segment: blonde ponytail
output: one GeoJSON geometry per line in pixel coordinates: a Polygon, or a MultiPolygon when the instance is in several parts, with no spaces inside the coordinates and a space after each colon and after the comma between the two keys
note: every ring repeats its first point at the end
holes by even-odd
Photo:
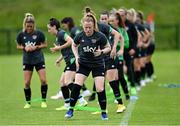
{"type": "Polygon", "coordinates": [[[89,6],[86,6],[83,11],[84,16],[85,15],[87,14],[91,14],[95,16],[96,16],[96,15],[89,6]]]}
{"type": "Polygon", "coordinates": [[[34,25],[34,31],[36,28],[35,23],[35,19],[33,15],[34,14],[29,13],[25,13],[25,17],[23,21],[23,33],[26,29],[25,28],[26,23],[33,23],[34,25]]]}
{"type": "Polygon", "coordinates": [[[137,21],[136,20],[136,12],[134,8],[130,8],[132,9],[127,10],[127,14],[130,14],[132,17],[133,22],[137,21]]]}
{"type": "Polygon", "coordinates": [[[97,23],[97,18],[96,20],[95,14],[90,7],[85,7],[84,10],[84,15],[81,21],[82,25],[84,22],[93,22],[94,26],[94,29],[95,31],[99,31],[97,23]]]}

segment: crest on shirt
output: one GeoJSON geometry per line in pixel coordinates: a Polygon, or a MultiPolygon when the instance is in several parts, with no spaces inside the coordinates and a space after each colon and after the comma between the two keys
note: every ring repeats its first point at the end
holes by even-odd
{"type": "Polygon", "coordinates": [[[129,27],[125,27],[125,30],[128,31],[129,29],[129,27]]]}
{"type": "Polygon", "coordinates": [[[93,42],[91,43],[96,43],[98,41],[95,39],[90,40],[93,42]]]}
{"type": "Polygon", "coordinates": [[[23,38],[24,39],[26,39],[25,35],[23,38]]]}
{"type": "Polygon", "coordinates": [[[37,37],[37,35],[33,35],[32,38],[35,40],[37,37]]]}
{"type": "Polygon", "coordinates": [[[85,42],[83,38],[81,41],[82,43],[85,42]]]}

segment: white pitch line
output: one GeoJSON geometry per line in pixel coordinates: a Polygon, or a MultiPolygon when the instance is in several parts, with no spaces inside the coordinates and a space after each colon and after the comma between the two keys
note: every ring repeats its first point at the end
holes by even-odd
{"type": "Polygon", "coordinates": [[[128,126],[128,122],[131,117],[131,114],[134,108],[136,101],[137,100],[132,100],[131,102],[131,99],[127,107],[123,117],[122,118],[120,124],[120,126],[128,126]]]}

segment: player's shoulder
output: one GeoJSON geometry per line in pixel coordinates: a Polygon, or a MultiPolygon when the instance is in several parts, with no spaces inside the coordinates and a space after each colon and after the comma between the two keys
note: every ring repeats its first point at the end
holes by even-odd
{"type": "Polygon", "coordinates": [[[94,35],[98,37],[105,37],[106,39],[106,37],[103,33],[99,31],[95,31],[95,34],[94,35]]]}
{"type": "Polygon", "coordinates": [[[21,37],[25,35],[25,32],[21,31],[19,31],[17,35],[19,37],[21,37]]]}
{"type": "Polygon", "coordinates": [[[75,26],[73,28],[72,26],[71,32],[75,32],[75,31],[79,30],[79,28],[75,26]]]}
{"type": "Polygon", "coordinates": [[[67,33],[65,31],[61,29],[61,31],[60,29],[57,33],[57,37],[62,37],[67,33]]]}
{"type": "Polygon", "coordinates": [[[61,29],[61,30],[58,31],[58,34],[65,34],[66,32],[65,31],[61,29]]]}
{"type": "Polygon", "coordinates": [[[98,27],[104,28],[108,28],[111,27],[107,24],[100,22],[96,23],[98,24],[98,27]]]}
{"type": "Polygon", "coordinates": [[[80,31],[75,37],[77,38],[82,37],[86,36],[85,35],[84,31],[80,31]]]}

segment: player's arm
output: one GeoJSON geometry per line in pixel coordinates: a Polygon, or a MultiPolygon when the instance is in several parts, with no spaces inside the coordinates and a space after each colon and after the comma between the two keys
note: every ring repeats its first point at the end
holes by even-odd
{"type": "Polygon", "coordinates": [[[143,34],[144,38],[143,36],[143,41],[144,43],[148,42],[149,39],[151,35],[149,31],[145,28],[144,32],[143,30],[143,34]]]}
{"type": "Polygon", "coordinates": [[[48,47],[47,46],[47,42],[46,41],[42,43],[39,45],[34,46],[37,48],[35,49],[40,49],[48,47]]]}
{"type": "Polygon", "coordinates": [[[56,66],[60,67],[60,64],[63,59],[63,56],[61,54],[60,57],[59,56],[55,63],[56,66]]]}
{"type": "Polygon", "coordinates": [[[17,47],[16,45],[17,49],[22,50],[24,50],[26,48],[22,45],[17,43],[17,47]]]}
{"type": "Polygon", "coordinates": [[[143,47],[146,48],[148,47],[150,43],[150,38],[149,41],[148,39],[146,43],[143,43],[143,47]]]}
{"type": "Polygon", "coordinates": [[[50,48],[51,52],[53,52],[53,53],[60,50],[65,49],[65,48],[70,47],[73,41],[73,39],[68,35],[66,35],[65,38],[66,43],[62,45],[58,45],[54,44],[54,47],[50,48]]]}
{"type": "MultiPolygon", "coordinates": [[[[113,59],[116,54],[116,50],[119,39],[123,39],[122,35],[118,32],[112,28],[111,29],[111,33],[114,37],[114,42],[111,52],[110,57],[111,55],[111,59],[112,57],[113,59]]],[[[123,41],[124,43],[124,40],[123,41]]]]}
{"type": "Polygon", "coordinates": [[[143,37],[141,32],[138,30],[137,31],[138,38],[137,41],[137,47],[142,47],[143,43],[142,40],[143,42],[143,37]]]}
{"type": "Polygon", "coordinates": [[[79,59],[78,48],[78,44],[77,44],[73,42],[71,46],[72,48],[72,50],[74,54],[76,61],[76,68],[79,69],[79,59]]]}
{"type": "Polygon", "coordinates": [[[65,39],[66,43],[60,46],[60,50],[65,48],[70,47],[73,41],[73,40],[68,34],[65,39]]]}
{"type": "Polygon", "coordinates": [[[19,44],[17,44],[17,49],[21,50],[25,50],[27,52],[31,52],[35,50],[36,50],[35,46],[26,46],[24,47],[23,45],[19,44]]]}
{"type": "Polygon", "coordinates": [[[111,47],[109,43],[108,41],[104,47],[105,48],[101,50],[101,54],[106,54],[111,51],[111,47]]]}
{"type": "Polygon", "coordinates": [[[120,33],[120,39],[119,37],[120,42],[119,40],[120,44],[120,49],[117,53],[117,56],[123,55],[124,51],[124,38],[120,33]]]}
{"type": "Polygon", "coordinates": [[[112,28],[111,34],[114,36],[114,42],[112,50],[116,50],[116,49],[119,39],[123,39],[122,35],[118,32],[112,28]]]}
{"type": "Polygon", "coordinates": [[[22,33],[19,33],[17,36],[16,41],[15,39],[16,43],[16,48],[19,50],[24,50],[25,48],[22,43],[22,37],[23,39],[22,33]]]}
{"type": "Polygon", "coordinates": [[[103,48],[104,49],[100,49],[100,45],[98,48],[94,53],[94,57],[95,55],[96,57],[102,55],[102,54],[106,54],[111,51],[111,47],[108,41],[107,41],[103,48]]]}
{"type": "Polygon", "coordinates": [[[56,61],[58,61],[58,62],[63,60],[63,56],[61,54],[56,61]]]}
{"type": "Polygon", "coordinates": [[[80,58],[79,57],[78,50],[78,45],[73,42],[72,45],[72,50],[76,59],[80,58]]]}

